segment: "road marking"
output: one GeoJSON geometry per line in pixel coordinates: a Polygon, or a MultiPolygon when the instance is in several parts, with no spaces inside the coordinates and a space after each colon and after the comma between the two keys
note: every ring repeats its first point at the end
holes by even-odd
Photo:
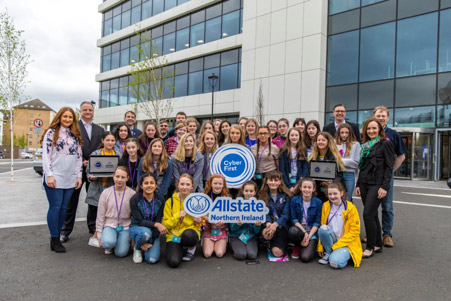
{"type": "Polygon", "coordinates": [[[427,196],[438,197],[447,198],[451,198],[451,195],[447,195],[433,194],[418,193],[410,192],[401,192],[405,194],[418,195],[427,196]]]}
{"type": "MultiPolygon", "coordinates": [[[[18,223],[4,224],[0,224],[0,229],[5,228],[25,227],[30,226],[47,225],[47,221],[39,221],[37,222],[28,222],[18,223]]],[[[75,221],[78,222],[82,221],[86,221],[86,218],[76,218],[75,221]]]]}
{"type": "MultiPolygon", "coordinates": [[[[392,201],[395,203],[402,204],[411,205],[422,206],[429,207],[442,208],[451,209],[451,206],[439,205],[434,204],[416,203],[400,201],[394,201],[396,200],[392,201]]],[[[361,199],[361,197],[352,196],[356,199],[361,199]]]]}
{"type": "Polygon", "coordinates": [[[450,191],[451,189],[449,188],[438,188],[430,187],[414,186],[409,186],[401,185],[403,186],[398,185],[394,185],[394,187],[403,188],[411,188],[420,189],[435,190],[439,190],[450,191]]]}
{"type": "MultiPolygon", "coordinates": [[[[14,170],[14,174],[16,172],[27,170],[33,169],[33,167],[27,167],[29,168],[17,169],[19,170],[14,170]]],[[[10,174],[11,172],[12,171],[8,171],[6,172],[1,172],[0,175],[6,174],[10,174]]]]}

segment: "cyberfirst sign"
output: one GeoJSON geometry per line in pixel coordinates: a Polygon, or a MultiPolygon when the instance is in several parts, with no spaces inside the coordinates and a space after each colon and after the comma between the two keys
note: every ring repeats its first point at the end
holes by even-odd
{"type": "Polygon", "coordinates": [[[208,222],[215,223],[221,222],[226,223],[235,223],[241,220],[242,222],[249,223],[255,223],[258,221],[264,222],[269,211],[264,201],[253,198],[249,200],[245,200],[242,198],[233,199],[229,197],[217,197],[214,202],[211,199],[208,195],[200,193],[192,193],[184,201],[184,208],[189,215],[195,217],[202,217],[208,215],[208,222]]]}
{"type": "Polygon", "coordinates": [[[241,186],[252,178],[255,172],[256,166],[255,159],[251,151],[247,147],[237,144],[228,144],[221,147],[214,153],[210,162],[210,169],[212,174],[220,174],[224,176],[228,187],[231,188],[237,188],[241,186]]]}

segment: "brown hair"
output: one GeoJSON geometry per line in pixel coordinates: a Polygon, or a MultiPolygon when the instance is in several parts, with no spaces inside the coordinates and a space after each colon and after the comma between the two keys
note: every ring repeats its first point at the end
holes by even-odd
{"type": "Polygon", "coordinates": [[[41,143],[43,143],[43,141],[44,137],[48,130],[53,129],[54,129],[54,133],[52,142],[52,146],[56,146],[57,141],[59,137],[59,131],[61,127],[61,119],[63,114],[68,111],[71,112],[71,113],[73,117],[73,121],[69,129],[72,135],[81,147],[83,145],[83,141],[81,135],[80,129],[78,124],[76,115],[73,109],[69,107],[62,107],[58,112],[49,126],[45,131],[41,138],[41,143]]]}
{"type": "Polygon", "coordinates": [[[367,130],[369,123],[374,122],[372,121],[376,122],[379,128],[379,132],[380,140],[384,140],[385,138],[385,132],[384,128],[380,122],[379,120],[374,117],[372,117],[365,121],[365,122],[363,126],[362,133],[363,138],[362,141],[364,143],[370,140],[372,140],[368,137],[367,132],[367,130]]]}
{"type": "MultiPolygon", "coordinates": [[[[317,140],[319,136],[323,136],[328,142],[327,148],[333,156],[337,164],[338,168],[339,171],[343,171],[345,170],[344,163],[338,150],[334,140],[332,136],[327,132],[320,132],[317,136],[317,140]]],[[[313,160],[317,160],[319,156],[319,150],[316,142],[315,141],[312,152],[308,160],[310,161],[313,160]]]]}
{"type": "Polygon", "coordinates": [[[306,135],[304,135],[304,141],[307,148],[314,146],[312,145],[316,143],[316,139],[320,132],[321,132],[321,128],[319,122],[316,120],[310,120],[306,125],[305,129],[306,135]],[[317,129],[317,133],[315,137],[313,138],[310,137],[307,130],[309,126],[310,125],[314,125],[317,129]]]}
{"type": "Polygon", "coordinates": [[[237,196],[239,197],[243,197],[244,199],[244,190],[245,186],[249,186],[250,185],[254,187],[255,195],[254,197],[257,197],[258,191],[258,185],[253,181],[251,180],[244,183],[239,191],[237,196]]]}
{"type": "Polygon", "coordinates": [[[158,170],[161,174],[167,170],[168,166],[169,157],[165,148],[163,140],[160,138],[156,138],[151,141],[151,142],[148,149],[145,154],[143,158],[142,168],[143,172],[154,172],[153,166],[152,164],[153,160],[152,147],[155,143],[161,143],[162,147],[162,152],[159,159],[158,164],[158,170]]]}
{"type": "Polygon", "coordinates": [[[289,197],[291,198],[291,193],[287,187],[285,185],[283,181],[282,173],[278,171],[274,170],[267,173],[266,174],[261,188],[259,194],[259,199],[263,200],[266,204],[268,204],[269,198],[269,188],[268,183],[267,185],[268,180],[279,180],[281,184],[280,184],[277,191],[285,194],[289,197]]]}
{"type": "Polygon", "coordinates": [[[113,174],[117,173],[115,172],[119,170],[126,172],[125,173],[127,174],[127,178],[129,178],[129,171],[127,167],[123,166],[117,166],[113,174]]]}
{"type": "Polygon", "coordinates": [[[127,138],[125,142],[125,148],[123,153],[122,158],[128,158],[129,156],[128,151],[127,153],[126,147],[128,143],[135,143],[137,147],[137,161],[139,164],[139,161],[143,156],[141,149],[139,146],[139,143],[137,139],[135,138],[127,138]]]}
{"type": "Polygon", "coordinates": [[[295,159],[300,160],[306,160],[305,146],[303,141],[302,138],[302,134],[299,129],[295,128],[290,128],[287,134],[287,137],[285,142],[282,146],[280,150],[279,157],[281,157],[284,152],[287,152],[288,159],[289,158],[293,160],[295,159]],[[297,152],[296,158],[292,158],[291,155],[291,149],[292,145],[290,140],[289,137],[292,131],[297,131],[299,134],[299,139],[298,143],[294,147],[296,148],[297,152]]]}
{"type": "Polygon", "coordinates": [[[188,178],[190,180],[192,185],[194,186],[194,182],[193,178],[190,174],[186,173],[182,173],[184,174],[181,174],[177,181],[175,186],[176,190],[177,191],[178,191],[178,187],[179,183],[182,178],[188,178]]]}
{"type": "Polygon", "coordinates": [[[244,134],[240,126],[236,124],[235,124],[233,125],[232,125],[229,131],[226,139],[224,144],[229,144],[233,143],[231,141],[230,134],[232,129],[238,130],[240,133],[240,138],[238,142],[238,144],[242,145],[247,147],[245,140],[244,134]]]}
{"type": "Polygon", "coordinates": [[[389,109],[385,106],[378,106],[374,108],[373,111],[373,117],[374,115],[377,111],[382,111],[387,113],[387,116],[391,116],[389,114],[389,109]]]}
{"type": "Polygon", "coordinates": [[[146,132],[147,127],[151,125],[154,126],[156,133],[155,131],[155,135],[154,139],[156,138],[160,138],[159,131],[157,125],[152,121],[147,121],[144,126],[144,129],[142,133],[138,138],[141,143],[144,147],[147,145],[147,137],[148,139],[146,132]]]}
{"type": "Polygon", "coordinates": [[[304,177],[304,178],[299,179],[297,183],[296,188],[293,194],[294,195],[302,195],[302,184],[305,182],[312,182],[313,184],[313,191],[312,195],[315,196],[317,195],[316,188],[316,181],[311,178],[307,177],[304,177]]]}
{"type": "Polygon", "coordinates": [[[340,133],[341,129],[345,128],[348,129],[349,133],[348,137],[345,142],[346,144],[346,151],[345,155],[346,157],[349,156],[353,144],[357,142],[354,132],[350,125],[347,123],[342,123],[338,128],[338,129],[335,134],[335,141],[337,145],[343,144],[342,143],[340,133]]]}

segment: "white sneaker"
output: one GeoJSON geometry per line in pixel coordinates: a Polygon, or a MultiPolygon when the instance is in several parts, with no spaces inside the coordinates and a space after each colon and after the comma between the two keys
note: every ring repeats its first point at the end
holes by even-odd
{"type": "Polygon", "coordinates": [[[105,249],[104,251],[105,255],[109,255],[113,254],[113,249],[105,249]]]}
{"type": "Polygon", "coordinates": [[[89,240],[88,245],[95,247],[100,248],[100,244],[98,238],[92,237],[89,240]]]}
{"type": "Polygon", "coordinates": [[[318,262],[321,264],[325,265],[329,264],[329,256],[331,256],[327,253],[325,253],[325,254],[318,262]]]}
{"type": "Polygon", "coordinates": [[[136,263],[142,263],[143,257],[142,259],[142,254],[141,250],[138,250],[134,249],[133,258],[133,262],[136,263]]]}

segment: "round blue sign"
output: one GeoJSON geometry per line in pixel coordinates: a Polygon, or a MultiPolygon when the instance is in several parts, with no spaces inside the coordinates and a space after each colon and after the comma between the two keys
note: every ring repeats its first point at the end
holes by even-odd
{"type": "Polygon", "coordinates": [[[98,161],[96,162],[95,163],[95,167],[100,168],[102,165],[103,164],[99,161],[98,161]]]}
{"type": "Polygon", "coordinates": [[[314,171],[316,172],[320,172],[320,167],[316,167],[314,171]]]}
{"type": "Polygon", "coordinates": [[[201,193],[193,193],[186,197],[183,204],[184,208],[189,215],[195,217],[201,217],[206,215],[209,211],[212,204],[212,200],[206,195],[201,193]]]}

